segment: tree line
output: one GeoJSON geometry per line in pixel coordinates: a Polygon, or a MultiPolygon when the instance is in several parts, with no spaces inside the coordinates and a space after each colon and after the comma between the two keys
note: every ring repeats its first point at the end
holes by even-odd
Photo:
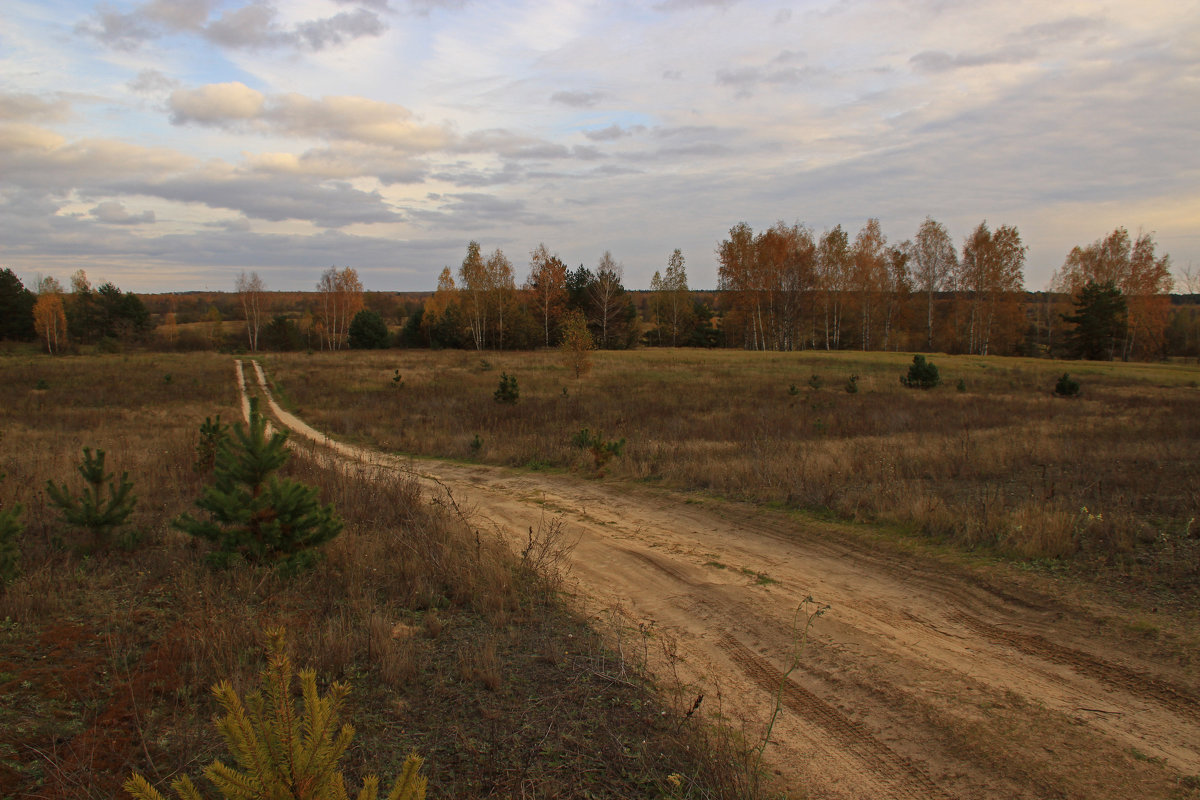
{"type": "MultiPolygon", "coordinates": [[[[1093,243],[1073,248],[1044,293],[1029,293],[1024,286],[1025,247],[1016,226],[979,224],[957,245],[943,224],[927,217],[911,238],[891,243],[874,217],[853,235],[840,225],[818,234],[806,225],[780,222],[757,232],[741,221],[717,244],[718,282],[716,292],[690,289],[683,252],[676,248],[651,278],[649,291],[626,290],[623,265],[606,250],[593,267],[571,268],[542,242],[530,251],[527,266],[518,268],[499,247],[486,255],[478,241],[469,242],[459,268],[443,267],[432,295],[401,303],[388,293],[367,293],[353,267],[331,267],[322,273],[312,293],[273,294],[254,271],[237,276],[231,302],[203,295],[178,318],[207,323],[207,334],[177,324],[176,303],[152,317],[138,297],[107,282],[94,290],[82,270],[74,274],[68,293],[52,278],[40,278],[35,291],[26,290],[11,270],[0,271],[0,338],[39,339],[51,354],[68,346],[145,340],[157,321],[157,341],[178,346],[283,350],[397,346],[476,349],[528,349],[559,346],[565,330],[586,330],[599,349],[622,349],[637,346],[733,347],[757,350],[848,349],[1132,359],[1174,354],[1200,356],[1200,307],[1172,303],[1170,258],[1157,253],[1153,237],[1119,228],[1093,243]],[[244,321],[241,343],[229,340],[225,319],[244,321]]],[[[1185,289],[1200,291],[1200,279],[1185,269],[1185,289]]]]}

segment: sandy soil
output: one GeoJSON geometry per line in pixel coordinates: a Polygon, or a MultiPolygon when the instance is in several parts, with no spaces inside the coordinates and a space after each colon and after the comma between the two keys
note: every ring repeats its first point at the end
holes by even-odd
{"type": "MultiPolygon", "coordinates": [[[[705,711],[745,722],[749,735],[760,734],[778,692],[783,706],[766,751],[766,764],[792,796],[838,798],[1131,798],[1200,796],[1200,677],[1115,634],[1102,616],[1026,588],[997,585],[966,569],[872,545],[838,527],[756,507],[600,480],[395,457],[331,441],[270,401],[279,422],[347,459],[415,473],[436,493],[449,492],[479,530],[496,532],[519,546],[546,519],[560,518],[575,544],[569,580],[583,609],[626,622],[633,633],[624,646],[644,651],[666,686],[678,677],[689,689],[679,697],[684,711],[702,691],[705,711]],[[808,595],[829,609],[815,620],[794,672],[784,677],[799,638],[795,629],[796,610],[808,595]]],[[[264,394],[270,399],[260,367],[255,365],[264,394]]]]}

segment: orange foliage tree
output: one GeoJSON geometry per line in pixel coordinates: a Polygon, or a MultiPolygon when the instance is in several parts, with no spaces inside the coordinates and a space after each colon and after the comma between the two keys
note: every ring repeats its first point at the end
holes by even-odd
{"type": "Polygon", "coordinates": [[[1120,227],[1103,239],[1097,240],[1086,247],[1073,248],[1054,280],[1055,288],[1077,297],[1089,283],[1103,284],[1110,282],[1125,296],[1128,312],[1128,330],[1123,347],[1123,358],[1144,357],[1161,351],[1169,318],[1169,294],[1173,286],[1169,255],[1156,256],[1156,243],[1151,234],[1141,234],[1133,241],[1125,228],[1120,227]]]}

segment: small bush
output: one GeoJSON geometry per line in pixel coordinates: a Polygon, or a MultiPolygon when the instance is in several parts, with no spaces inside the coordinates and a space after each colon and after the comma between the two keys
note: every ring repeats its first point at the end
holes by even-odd
{"type": "Polygon", "coordinates": [[[911,388],[928,389],[936,387],[941,382],[937,367],[926,360],[924,355],[916,354],[906,376],[900,378],[901,382],[904,386],[911,388]]]}
{"type": "Polygon", "coordinates": [[[823,379],[817,374],[812,374],[808,381],[808,386],[814,390],[819,390],[823,385],[823,379]]]}
{"type": "Polygon", "coordinates": [[[844,388],[847,393],[854,394],[858,393],[858,376],[855,374],[850,375],[844,388]]]}
{"type": "Polygon", "coordinates": [[[199,437],[196,447],[197,459],[193,466],[193,470],[203,475],[211,473],[214,468],[217,454],[229,437],[229,425],[221,423],[219,413],[215,419],[207,417],[199,429],[199,437]]]}
{"type": "Polygon", "coordinates": [[[1080,383],[1076,380],[1071,378],[1069,373],[1065,373],[1057,380],[1054,391],[1056,395],[1066,397],[1074,397],[1079,395],[1081,387],[1080,383]]]}
{"type": "Polygon", "coordinates": [[[517,404],[519,397],[519,389],[516,377],[507,375],[507,373],[502,373],[497,390],[494,394],[494,398],[497,403],[510,404],[517,404]]]}
{"type": "Polygon", "coordinates": [[[967,392],[967,387],[964,379],[960,378],[956,385],[956,390],[961,393],[967,392]]]}
{"type": "Polygon", "coordinates": [[[586,428],[581,430],[573,436],[572,443],[576,448],[589,450],[593,457],[595,468],[599,471],[612,457],[621,457],[626,442],[624,438],[617,440],[606,440],[601,432],[593,432],[586,428]]]}
{"type": "MultiPolygon", "coordinates": [[[[8,508],[0,507],[0,592],[8,582],[18,577],[20,570],[20,552],[18,541],[23,532],[23,527],[20,522],[19,517],[23,509],[20,504],[15,504],[8,508]]],[[[0,480],[4,479],[4,473],[0,473],[0,480]]]]}
{"type": "Polygon", "coordinates": [[[797,396],[800,392],[796,385],[797,384],[792,383],[789,387],[787,392],[789,396],[797,396]]]}

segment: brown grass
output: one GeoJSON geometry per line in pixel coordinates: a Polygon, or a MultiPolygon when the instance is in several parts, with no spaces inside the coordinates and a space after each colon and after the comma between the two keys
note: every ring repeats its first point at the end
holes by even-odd
{"type": "Polygon", "coordinates": [[[359,731],[346,773],[358,781],[368,772],[394,774],[412,748],[427,756],[431,786],[447,796],[619,797],[654,792],[671,772],[705,776],[707,759],[656,713],[632,713],[629,708],[658,708],[644,684],[607,685],[567,655],[580,643],[601,640],[558,605],[552,566],[562,538],[535,532],[540,546],[521,559],[494,539],[480,538],[445,510],[424,500],[413,480],[377,472],[348,473],[301,448],[285,471],[319,488],[347,522],[317,567],[291,580],[264,568],[244,566],[215,572],[203,561],[204,547],[171,527],[169,521],[191,507],[204,482],[191,468],[199,422],[218,412],[226,422],[238,417],[232,359],[205,353],[188,355],[4,358],[0,397],[1,501],[23,503],[22,575],[0,595],[0,797],[113,797],[133,769],[162,786],[183,771],[193,773],[219,753],[208,721],[216,707],[207,687],[228,676],[240,692],[257,685],[265,627],[285,626],[298,664],[315,666],[321,680],[344,679],[354,687],[347,715],[359,731]],[[104,552],[62,524],[41,489],[48,479],[73,481],[83,445],[106,449],[110,469],[129,472],[139,503],[129,525],[115,536],[122,546],[104,552]],[[471,662],[469,680],[458,667],[463,657],[471,662]],[[549,650],[564,655],[554,661],[540,657],[549,650]]]}
{"type": "Polygon", "coordinates": [[[542,469],[592,470],[591,456],[570,443],[582,428],[628,442],[624,455],[605,466],[610,477],[640,480],[892,525],[965,546],[1025,559],[1074,558],[1185,594],[1195,591],[1200,568],[1200,369],[1191,365],[1078,363],[1023,359],[930,356],[941,372],[942,386],[928,392],[899,385],[911,356],[881,353],[750,353],[731,351],[647,350],[596,354],[593,373],[575,380],[552,353],[485,353],[403,351],[269,356],[266,367],[284,396],[305,419],[333,435],[395,451],[542,469]],[[492,398],[501,371],[518,376],[522,398],[516,406],[497,405],[492,398]],[[1068,400],[1053,395],[1055,380],[1066,370],[1083,382],[1082,397],[1068,400]],[[851,374],[860,376],[856,395],[843,390],[851,374]],[[405,382],[398,389],[391,379],[398,368],[405,382]],[[808,385],[813,374],[821,378],[819,390],[808,385]]]}

